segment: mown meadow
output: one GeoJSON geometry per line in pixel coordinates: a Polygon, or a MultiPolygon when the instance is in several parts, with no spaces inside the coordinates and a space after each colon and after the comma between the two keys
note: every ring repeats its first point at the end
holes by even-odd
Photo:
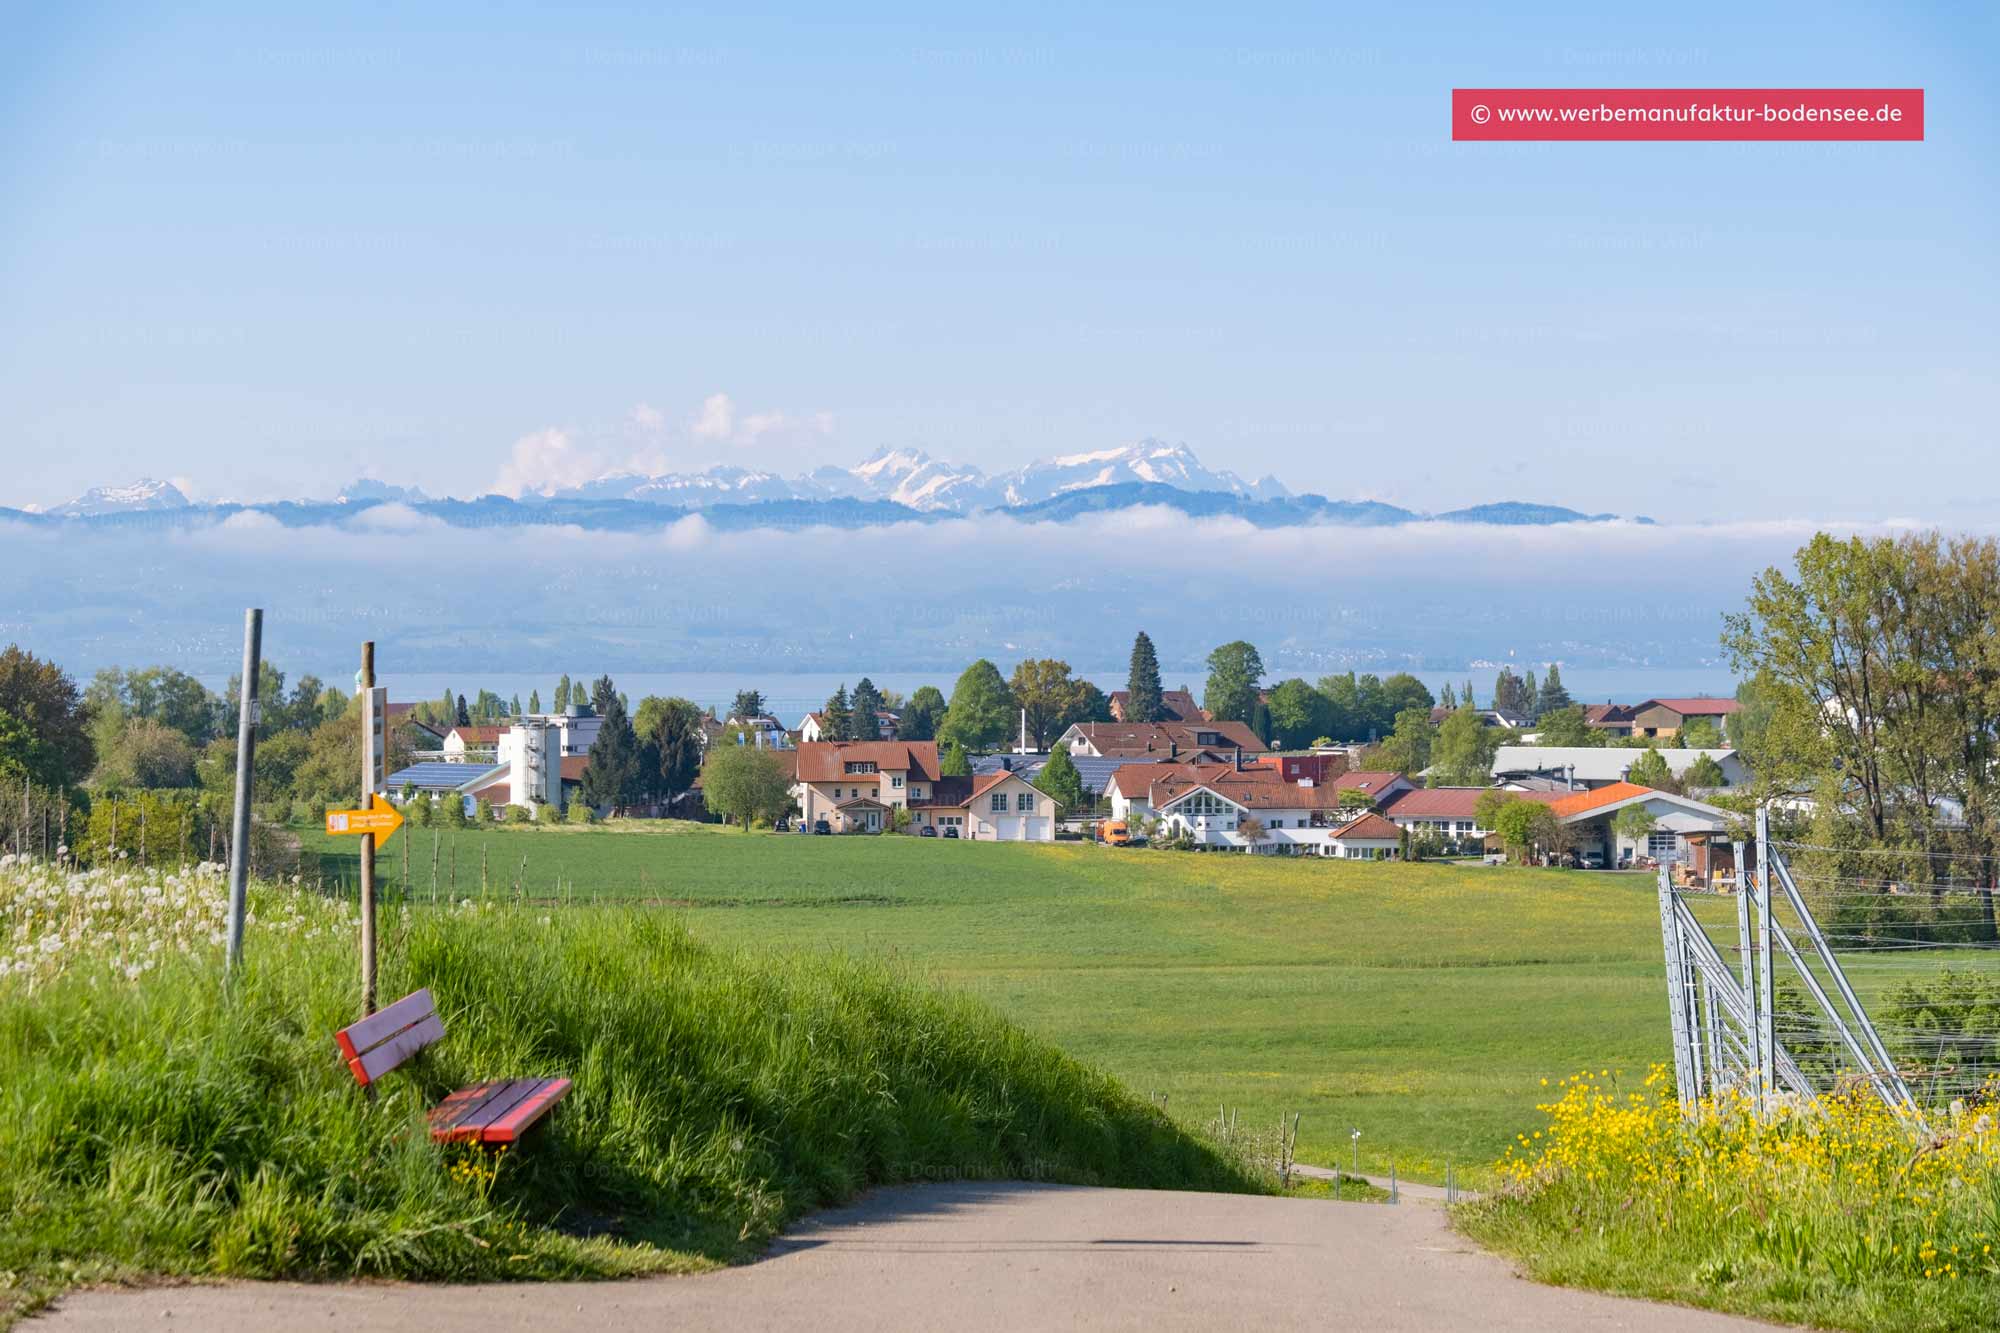
{"type": "MultiPolygon", "coordinates": [[[[974,996],[1185,1119],[1212,1118],[1224,1104],[1247,1122],[1300,1114],[1300,1160],[1333,1166],[1359,1161],[1364,1170],[1438,1180],[1449,1161],[1466,1177],[1497,1158],[1542,1100],[1539,1079],[1588,1062],[1642,1069],[1667,1051],[1656,898],[1647,876],[1469,866],[1280,860],[1062,844],[1035,846],[892,837],[822,838],[729,831],[698,825],[615,822],[604,826],[436,831],[441,900],[451,897],[451,848],[456,837],[458,897],[480,898],[482,852],[488,899],[642,901],[684,920],[695,937],[723,944],[832,951],[898,961],[974,996]]],[[[412,897],[429,902],[432,830],[408,830],[412,897]]],[[[398,892],[403,855],[393,842],[382,863],[389,892],[398,892]]],[[[352,873],[329,846],[328,874],[352,873]]]]}

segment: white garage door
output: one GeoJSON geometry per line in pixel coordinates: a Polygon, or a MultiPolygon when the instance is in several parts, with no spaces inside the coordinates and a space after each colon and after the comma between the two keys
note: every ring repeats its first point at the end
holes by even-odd
{"type": "Polygon", "coordinates": [[[1021,840],[1023,836],[1023,820],[1019,817],[1009,817],[996,820],[996,836],[998,840],[1008,841],[1021,840]]]}
{"type": "Polygon", "coordinates": [[[1052,839],[1051,819],[1047,817],[1031,817],[1026,820],[1026,836],[1028,840],[1039,841],[1046,841],[1052,839]]]}

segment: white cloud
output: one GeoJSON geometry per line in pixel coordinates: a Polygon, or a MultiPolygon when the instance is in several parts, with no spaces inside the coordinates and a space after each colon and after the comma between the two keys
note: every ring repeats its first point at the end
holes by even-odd
{"type": "Polygon", "coordinates": [[[735,407],[728,393],[715,393],[704,399],[700,412],[693,422],[691,429],[695,437],[705,439],[728,440],[734,433],[735,407]]]}
{"type": "Polygon", "coordinates": [[[603,455],[595,450],[579,446],[567,430],[548,428],[522,437],[513,444],[509,461],[504,465],[494,485],[495,492],[514,497],[579,484],[601,475],[605,469],[603,455]]]}
{"type": "Polygon", "coordinates": [[[660,409],[643,402],[634,406],[629,415],[632,422],[643,429],[655,432],[664,426],[666,419],[665,415],[660,409]]]}

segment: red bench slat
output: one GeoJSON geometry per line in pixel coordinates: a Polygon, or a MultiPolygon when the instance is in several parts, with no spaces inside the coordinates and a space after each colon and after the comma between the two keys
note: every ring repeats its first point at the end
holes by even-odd
{"type": "Polygon", "coordinates": [[[359,1052],[363,1053],[425,1017],[435,1013],[434,999],[428,988],[423,988],[403,998],[341,1030],[340,1035],[359,1052]]]}
{"type": "Polygon", "coordinates": [[[542,1116],[548,1113],[570,1090],[571,1080],[564,1078],[537,1080],[539,1086],[531,1095],[518,1104],[503,1117],[489,1125],[483,1136],[483,1141],[491,1143],[513,1143],[542,1116]]]}
{"type": "Polygon", "coordinates": [[[571,1080],[530,1078],[477,1085],[455,1092],[429,1114],[434,1139],[446,1142],[469,1141],[491,1143],[513,1143],[569,1091],[571,1080]]]}
{"type": "Polygon", "coordinates": [[[357,1081],[366,1086],[444,1035],[441,1019],[437,1016],[431,993],[426,987],[335,1033],[336,1041],[357,1081]]]}
{"type": "Polygon", "coordinates": [[[432,1014],[373,1048],[349,1060],[350,1068],[354,1069],[358,1080],[365,1085],[395,1068],[430,1044],[443,1038],[445,1034],[441,1019],[432,1014]]]}
{"type": "Polygon", "coordinates": [[[495,1118],[505,1113],[534,1090],[538,1080],[514,1079],[499,1083],[487,1096],[465,1106],[443,1128],[448,1139],[480,1139],[487,1125],[495,1118]]]}

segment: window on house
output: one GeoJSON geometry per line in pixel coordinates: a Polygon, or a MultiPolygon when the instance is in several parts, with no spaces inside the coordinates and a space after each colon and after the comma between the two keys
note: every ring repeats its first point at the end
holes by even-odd
{"type": "Polygon", "coordinates": [[[900,775],[893,775],[891,781],[891,789],[900,790],[904,788],[904,778],[900,775]]]}
{"type": "Polygon", "coordinates": [[[1676,855],[1678,848],[1678,835],[1671,831],[1655,831],[1648,834],[1648,853],[1656,858],[1670,859],[1676,855]]]}
{"type": "Polygon", "coordinates": [[[992,813],[1005,813],[1008,808],[1008,799],[1006,793],[993,793],[989,799],[989,808],[992,813]]]}
{"type": "Polygon", "coordinates": [[[1022,813],[1033,813],[1035,809],[1035,796],[1030,793],[1022,793],[1017,797],[1016,806],[1017,810],[1022,813]]]}

